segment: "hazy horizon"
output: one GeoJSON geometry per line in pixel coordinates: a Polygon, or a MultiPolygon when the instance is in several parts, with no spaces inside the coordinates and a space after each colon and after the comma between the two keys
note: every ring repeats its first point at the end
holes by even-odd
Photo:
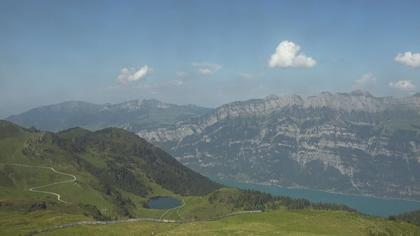
{"type": "MultiPolygon", "coordinates": [[[[312,96],[316,96],[324,92],[331,92],[329,91],[322,91],[315,94],[310,94],[304,95],[295,93],[285,94],[269,94],[265,96],[259,97],[246,98],[239,100],[235,100],[229,101],[213,106],[209,106],[198,104],[192,102],[180,103],[169,101],[162,100],[157,98],[135,98],[118,101],[104,102],[100,103],[81,100],[66,100],[53,102],[51,103],[34,105],[33,107],[30,107],[19,112],[3,116],[2,117],[0,113],[0,119],[5,119],[11,116],[20,114],[35,108],[52,105],[59,104],[67,102],[83,102],[102,105],[105,104],[117,104],[126,102],[134,100],[157,100],[164,103],[180,105],[194,105],[206,108],[216,108],[222,106],[222,105],[239,101],[245,101],[255,99],[263,99],[270,96],[289,96],[296,95],[300,96],[304,98],[312,96]]],[[[355,89],[350,91],[345,92],[337,91],[332,93],[345,93],[349,94],[356,91],[360,91],[367,92],[371,95],[375,97],[404,97],[417,95],[417,93],[413,94],[397,96],[379,96],[368,91],[355,89]]]]}
{"type": "Polygon", "coordinates": [[[163,1],[127,2],[39,1],[35,2],[1,1],[0,8],[0,87],[0,117],[4,118],[38,106],[52,104],[70,100],[78,100],[95,103],[116,103],[134,99],[154,99],[179,104],[194,104],[207,107],[216,107],[229,102],[263,97],[273,94],[277,95],[298,94],[304,96],[317,94],[323,91],[338,92],[349,92],[355,89],[364,89],[377,96],[408,96],[419,91],[420,46],[418,29],[420,1],[383,1],[379,7],[376,2],[358,1],[347,2],[327,1],[320,5],[317,1],[228,1],[197,1],[167,2],[163,1]]]}

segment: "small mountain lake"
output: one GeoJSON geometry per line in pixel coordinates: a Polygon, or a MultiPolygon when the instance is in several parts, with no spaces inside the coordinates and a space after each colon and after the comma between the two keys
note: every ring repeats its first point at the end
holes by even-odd
{"type": "Polygon", "coordinates": [[[333,193],[323,191],[300,188],[291,188],[258,184],[244,183],[231,180],[222,179],[211,177],[212,180],[227,186],[239,188],[256,190],[269,193],[275,196],[287,196],[295,198],[305,198],[311,201],[318,202],[344,204],[359,211],[359,212],[371,215],[386,217],[406,212],[420,209],[420,201],[414,201],[398,199],[391,199],[374,197],[368,196],[333,193]]]}
{"type": "Polygon", "coordinates": [[[178,199],[173,197],[165,196],[161,196],[157,197],[150,198],[147,204],[149,208],[154,209],[168,209],[177,207],[181,205],[183,203],[178,199]]]}

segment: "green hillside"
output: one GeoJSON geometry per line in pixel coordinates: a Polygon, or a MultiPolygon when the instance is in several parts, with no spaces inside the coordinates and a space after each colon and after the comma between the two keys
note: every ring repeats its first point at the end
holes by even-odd
{"type": "Polygon", "coordinates": [[[71,129],[58,133],[41,132],[25,129],[5,121],[0,121],[0,175],[2,176],[0,184],[0,198],[3,205],[20,205],[20,201],[31,202],[47,201],[49,205],[57,205],[56,197],[50,194],[35,193],[26,190],[32,187],[68,180],[73,178],[62,174],[58,174],[45,167],[53,167],[58,171],[77,176],[77,181],[45,187],[41,190],[60,193],[64,201],[72,203],[78,207],[83,209],[86,205],[96,207],[106,218],[134,217],[139,214],[150,197],[162,195],[171,195],[178,196],[189,195],[202,196],[215,190],[221,186],[183,166],[166,153],[146,142],[137,136],[121,129],[110,128],[95,132],[91,132],[80,128],[71,129]]]}
{"type": "MultiPolygon", "coordinates": [[[[283,207],[272,211],[250,214],[238,214],[215,220],[199,220],[182,223],[161,223],[145,221],[133,222],[126,222],[114,224],[81,225],[61,228],[55,228],[50,226],[62,225],[68,222],[78,222],[90,219],[84,215],[66,214],[59,214],[47,210],[25,213],[7,212],[1,211],[0,216],[0,224],[3,226],[0,231],[1,235],[28,235],[32,232],[36,235],[97,235],[391,235],[420,235],[420,227],[401,221],[391,221],[374,217],[363,216],[356,213],[341,211],[331,211],[306,209],[300,210],[287,210],[283,207]],[[36,231],[41,229],[47,229],[44,231],[36,231]]],[[[180,210],[179,214],[183,216],[184,212],[180,210]]]]}
{"type": "Polygon", "coordinates": [[[415,210],[417,211],[413,211],[409,212],[394,216],[391,216],[390,219],[395,220],[400,220],[408,222],[420,226],[420,210],[415,210]]]}
{"type": "Polygon", "coordinates": [[[166,153],[135,135],[121,129],[109,128],[94,132],[78,128],[74,128],[57,133],[44,132],[23,128],[6,121],[0,121],[0,235],[144,235],[160,233],[166,235],[209,235],[246,234],[265,235],[277,232],[300,234],[335,234],[360,235],[366,234],[381,235],[419,235],[419,227],[408,223],[363,216],[346,207],[326,204],[315,204],[305,200],[277,197],[254,191],[247,191],[223,187],[183,166],[166,153]],[[148,200],[157,196],[172,196],[182,201],[182,205],[172,209],[150,209],[147,204],[148,200]]]}
{"type": "Polygon", "coordinates": [[[273,211],[253,214],[246,214],[233,216],[216,221],[203,221],[181,224],[163,224],[147,222],[137,223],[127,223],[112,225],[86,225],[70,228],[56,230],[39,234],[40,235],[91,235],[95,234],[104,235],[304,235],[302,236],[311,235],[420,235],[419,227],[406,223],[394,222],[391,223],[385,220],[367,217],[363,217],[357,214],[345,212],[316,211],[310,210],[289,211],[282,209],[273,211]]]}

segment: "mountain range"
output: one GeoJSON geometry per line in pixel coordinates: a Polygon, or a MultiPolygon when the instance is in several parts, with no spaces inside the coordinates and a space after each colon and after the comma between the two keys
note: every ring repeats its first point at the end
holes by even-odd
{"type": "Polygon", "coordinates": [[[287,96],[269,96],[263,99],[255,99],[230,103],[214,109],[204,108],[190,105],[180,106],[158,102],[154,100],[134,101],[113,105],[93,105],[92,111],[85,103],[73,103],[72,107],[66,103],[37,108],[7,119],[25,126],[51,130],[64,129],[71,125],[95,130],[99,126],[93,121],[98,117],[109,117],[98,122],[101,127],[110,126],[120,127],[135,133],[165,150],[185,165],[205,175],[238,180],[238,181],[286,186],[311,188],[336,192],[413,199],[420,200],[420,94],[401,98],[389,97],[376,97],[364,91],[355,91],[350,93],[334,93],[324,92],[316,96],[302,97],[297,95],[287,96]]]}
{"type": "Polygon", "coordinates": [[[75,127],[80,127],[92,130],[97,130],[109,127],[123,128],[130,131],[136,131],[147,128],[158,128],[167,126],[183,120],[202,115],[212,110],[211,109],[192,105],[178,105],[165,103],[152,99],[147,100],[133,100],[116,104],[96,104],[79,101],[69,101],[57,104],[39,107],[30,110],[19,115],[9,117],[8,120],[26,127],[35,127],[43,130],[54,131],[58,131],[75,127]]]}

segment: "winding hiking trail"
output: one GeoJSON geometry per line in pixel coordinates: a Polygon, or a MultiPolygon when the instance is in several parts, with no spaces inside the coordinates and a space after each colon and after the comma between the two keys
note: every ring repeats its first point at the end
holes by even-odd
{"type": "MultiPolygon", "coordinates": [[[[139,222],[143,221],[147,222],[166,223],[188,223],[198,221],[196,220],[185,220],[180,216],[179,210],[186,205],[184,199],[182,199],[182,205],[172,208],[166,210],[158,219],[154,218],[148,218],[144,217],[127,219],[120,220],[100,221],[81,221],[58,225],[40,230],[36,230],[29,233],[26,235],[33,235],[45,232],[55,231],[54,230],[72,227],[83,225],[101,225],[116,224],[132,222],[139,222]],[[178,216],[181,220],[163,219],[171,210],[177,210],[176,212],[178,216]]],[[[57,197],[57,200],[63,203],[71,203],[61,199],[61,195],[58,193],[48,191],[36,190],[38,189],[56,185],[60,184],[71,183],[77,181],[77,177],[71,174],[55,170],[53,167],[43,166],[36,166],[24,164],[14,163],[0,163],[4,165],[9,165],[28,168],[37,168],[48,169],[57,174],[68,176],[72,178],[72,179],[52,183],[40,186],[32,187],[28,189],[28,191],[41,193],[53,195],[57,197]]],[[[213,221],[222,219],[231,216],[244,214],[261,213],[261,210],[255,210],[251,211],[240,211],[234,212],[221,216],[208,219],[203,221],[213,221]]]]}
{"type": "MultiPolygon", "coordinates": [[[[260,213],[264,211],[258,210],[251,210],[249,211],[240,211],[234,212],[221,216],[212,218],[205,220],[177,220],[149,218],[135,218],[119,220],[101,221],[81,221],[68,223],[47,228],[40,230],[36,230],[29,233],[28,236],[32,236],[41,233],[49,232],[61,229],[79,226],[82,225],[108,225],[125,223],[136,222],[144,222],[167,223],[175,223],[179,224],[196,222],[201,221],[214,221],[218,220],[232,216],[245,214],[249,214],[260,213]]],[[[180,207],[179,207],[169,209],[168,210],[172,210],[180,207]]]]}
{"type": "Polygon", "coordinates": [[[54,172],[54,173],[72,177],[72,179],[52,183],[40,186],[32,187],[28,189],[29,191],[53,195],[56,196],[58,201],[67,204],[72,202],[65,201],[61,199],[61,195],[58,193],[48,191],[36,190],[38,189],[52,186],[60,184],[71,183],[77,181],[77,177],[74,175],[55,170],[53,167],[41,166],[36,166],[24,164],[14,163],[3,163],[1,164],[30,168],[37,168],[48,169],[54,172]]]}

